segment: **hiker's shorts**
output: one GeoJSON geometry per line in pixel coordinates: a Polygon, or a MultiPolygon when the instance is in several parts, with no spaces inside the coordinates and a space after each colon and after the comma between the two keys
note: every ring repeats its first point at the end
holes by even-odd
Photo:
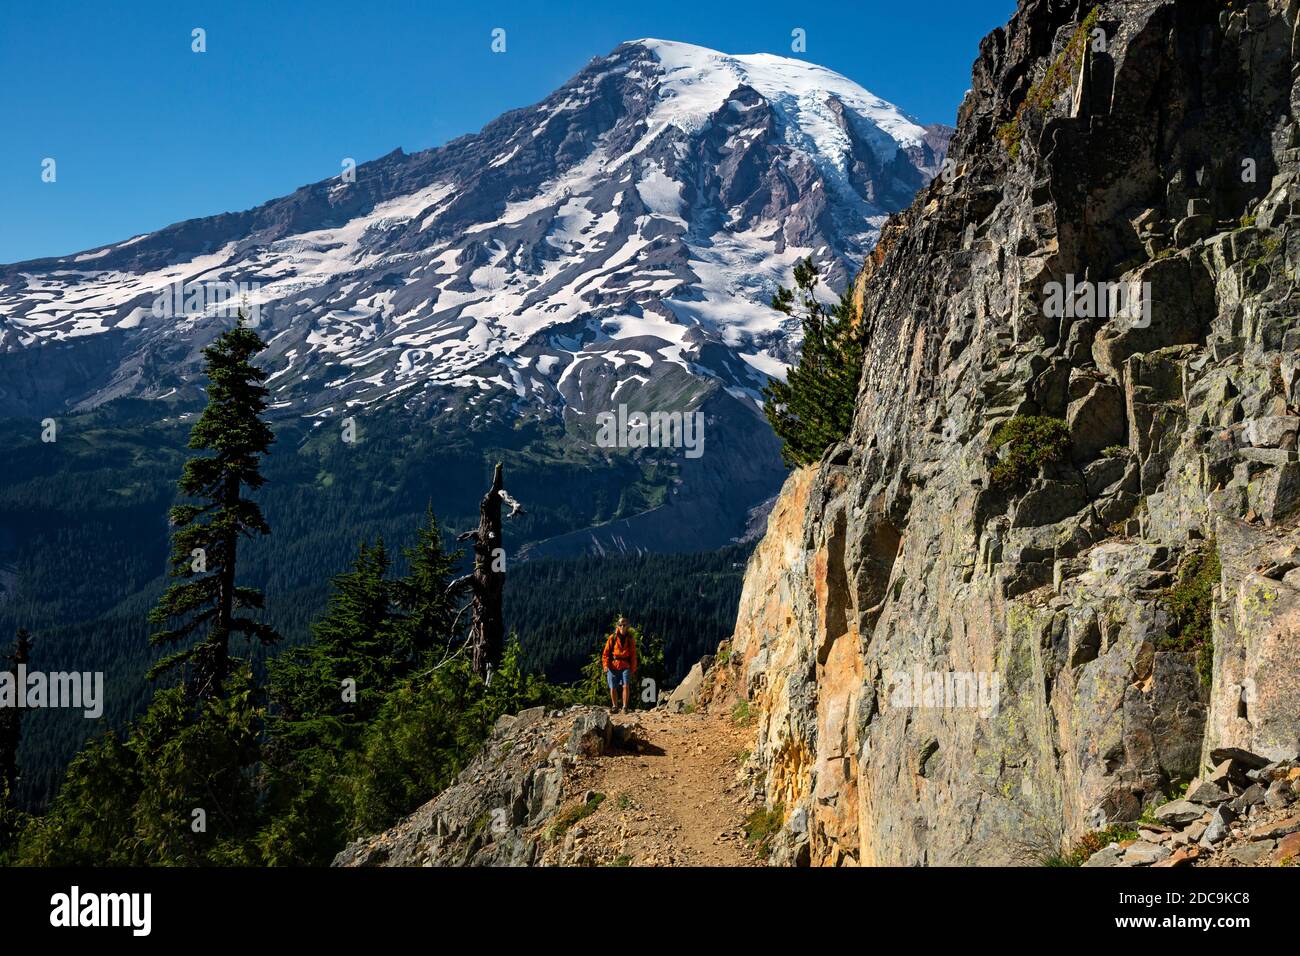
{"type": "Polygon", "coordinates": [[[607,682],[610,689],[613,689],[618,686],[629,686],[630,669],[610,669],[606,671],[607,682]]]}

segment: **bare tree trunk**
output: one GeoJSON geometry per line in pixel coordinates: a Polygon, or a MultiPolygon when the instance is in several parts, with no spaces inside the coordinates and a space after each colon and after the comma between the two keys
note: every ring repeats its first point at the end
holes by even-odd
{"type": "Polygon", "coordinates": [[[502,464],[496,463],[491,487],[480,502],[480,521],[478,529],[461,534],[458,541],[473,541],[474,571],[450,585],[453,591],[468,589],[471,595],[472,613],[469,643],[474,671],[485,678],[499,666],[503,650],[504,630],[502,599],[505,575],[504,552],[502,548],[502,505],[503,475],[502,464]]]}

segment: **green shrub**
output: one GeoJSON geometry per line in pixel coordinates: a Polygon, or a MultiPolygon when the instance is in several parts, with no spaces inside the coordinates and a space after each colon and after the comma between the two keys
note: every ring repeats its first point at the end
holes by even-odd
{"type": "Polygon", "coordinates": [[[777,804],[770,810],[760,808],[751,813],[746,819],[744,828],[747,841],[755,850],[760,859],[766,859],[771,853],[771,841],[780,830],[784,822],[784,808],[782,804],[777,804]]]}
{"type": "Polygon", "coordinates": [[[549,830],[549,836],[553,840],[563,835],[570,828],[583,819],[594,814],[606,798],[604,794],[594,793],[587,802],[571,806],[558,813],[549,830]]]}
{"type": "Polygon", "coordinates": [[[733,709],[731,716],[733,721],[739,725],[747,725],[752,719],[752,713],[748,701],[740,701],[733,709]]]}
{"type": "Polygon", "coordinates": [[[1045,866],[1058,867],[1080,867],[1093,855],[1110,844],[1138,839],[1138,833],[1134,824],[1116,823],[1102,829],[1085,834],[1066,854],[1050,856],[1043,861],[1045,866]]]}
{"type": "Polygon", "coordinates": [[[1069,428],[1062,419],[1039,416],[1017,416],[1002,424],[993,435],[990,444],[992,450],[1006,449],[990,474],[994,487],[1011,490],[1025,487],[1037,476],[1042,466],[1067,459],[1070,448],[1069,428]]]}
{"type": "Polygon", "coordinates": [[[1213,651],[1213,591],[1221,576],[1221,564],[1215,541],[1211,540],[1204,548],[1191,552],[1179,563],[1175,583],[1162,593],[1160,600],[1170,617],[1169,630],[1156,642],[1159,650],[1196,651],[1197,669],[1204,686],[1209,687],[1212,679],[1213,651]]]}

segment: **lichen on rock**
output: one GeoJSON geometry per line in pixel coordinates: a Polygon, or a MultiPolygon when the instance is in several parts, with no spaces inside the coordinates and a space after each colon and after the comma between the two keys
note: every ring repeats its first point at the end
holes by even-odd
{"type": "Polygon", "coordinates": [[[1024,0],[1009,25],[985,38],[952,145],[953,168],[886,225],[854,288],[853,303],[868,344],[853,429],[847,440],[789,478],[748,568],[731,651],[739,655],[758,730],[754,755],[768,808],[780,807],[786,823],[772,840],[771,862],[825,865],[1038,863],[1067,854],[1088,834],[1136,821],[1201,772],[1215,747],[1233,746],[1285,761],[1300,750],[1300,459],[1299,241],[1291,228],[1300,209],[1300,81],[1294,81],[1297,4],[1275,0],[1234,8],[1156,0],[1077,5],[1024,0]],[[1084,283],[1130,290],[1139,310],[1044,309],[1051,292],[1084,283]],[[920,701],[902,688],[956,678],[999,687],[997,707],[920,701]],[[1025,443],[1036,431],[1013,423],[1046,422],[1047,453],[1025,443]]]}

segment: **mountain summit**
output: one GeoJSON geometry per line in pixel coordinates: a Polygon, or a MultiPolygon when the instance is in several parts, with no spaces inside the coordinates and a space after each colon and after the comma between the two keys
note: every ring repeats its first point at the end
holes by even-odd
{"type": "MultiPolygon", "coordinates": [[[[899,110],[832,71],[798,60],[763,54],[732,56],[684,43],[647,39],[621,44],[537,105],[508,112],[475,133],[409,156],[400,150],[248,211],[192,220],[80,254],[0,267],[0,415],[50,414],[93,407],[124,396],[184,402],[199,397],[198,355],[241,300],[257,312],[277,415],[328,418],[383,408],[469,427],[527,419],[556,425],[589,448],[597,414],[619,408],[702,410],[734,441],[711,443],[715,456],[744,455],[747,479],[738,479],[745,509],[775,492],[780,478],[778,454],[756,404],[767,377],[782,374],[798,347],[798,325],[766,305],[797,259],[813,255],[831,287],[842,288],[890,213],[905,206],[942,161],[947,132],[920,126],[899,110]]],[[[712,463],[715,478],[731,470],[722,460],[712,463]]]]}

